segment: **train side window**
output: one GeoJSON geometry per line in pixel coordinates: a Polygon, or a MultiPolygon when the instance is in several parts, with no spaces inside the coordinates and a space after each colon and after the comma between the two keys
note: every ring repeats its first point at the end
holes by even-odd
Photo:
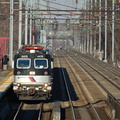
{"type": "Polygon", "coordinates": [[[17,60],[17,68],[22,69],[29,69],[31,64],[31,60],[29,59],[23,58],[21,58],[17,60]]]}
{"type": "Polygon", "coordinates": [[[35,59],[34,62],[34,66],[37,70],[38,69],[48,68],[48,60],[46,59],[35,59]]]}

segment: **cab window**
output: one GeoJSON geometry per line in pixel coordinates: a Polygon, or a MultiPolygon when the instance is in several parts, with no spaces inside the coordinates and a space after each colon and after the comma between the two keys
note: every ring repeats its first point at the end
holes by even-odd
{"type": "Polygon", "coordinates": [[[46,59],[35,59],[34,62],[34,67],[38,69],[48,68],[48,60],[46,59]]]}
{"type": "Polygon", "coordinates": [[[29,69],[30,68],[31,60],[29,59],[24,58],[26,59],[23,58],[21,58],[17,60],[17,68],[22,69],[29,69]]]}

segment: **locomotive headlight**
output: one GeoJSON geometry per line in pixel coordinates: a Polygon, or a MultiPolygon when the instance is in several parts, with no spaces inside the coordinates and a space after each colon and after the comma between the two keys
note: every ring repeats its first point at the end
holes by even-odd
{"type": "Polygon", "coordinates": [[[37,87],[34,89],[39,90],[39,88],[37,87]]]}
{"type": "Polygon", "coordinates": [[[48,85],[49,84],[45,83],[44,86],[47,87],[48,85]]]}
{"type": "Polygon", "coordinates": [[[35,75],[35,71],[31,71],[30,70],[29,75],[35,75]]]}
{"type": "Polygon", "coordinates": [[[48,85],[47,90],[51,91],[52,89],[50,85],[49,87],[48,85]]]}
{"type": "Polygon", "coordinates": [[[14,90],[18,90],[18,86],[13,86],[13,90],[16,91],[14,90]]]}
{"type": "Polygon", "coordinates": [[[17,85],[19,88],[21,84],[19,83],[17,85]]]}

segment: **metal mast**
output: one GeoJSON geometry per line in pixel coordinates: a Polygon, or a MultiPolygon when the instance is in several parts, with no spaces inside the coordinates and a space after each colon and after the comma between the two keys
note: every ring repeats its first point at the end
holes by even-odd
{"type": "Polygon", "coordinates": [[[18,40],[19,38],[18,47],[19,49],[21,47],[22,35],[22,10],[21,12],[22,8],[22,0],[19,0],[19,11],[20,9],[19,14],[19,35],[17,36],[19,36],[18,40]]]}
{"type": "MultiPolygon", "coordinates": [[[[92,38],[93,40],[92,33],[93,35],[93,30],[92,25],[90,25],[91,29],[90,30],[90,52],[91,56],[93,52],[92,50],[94,49],[92,49],[93,45],[92,46],[93,43],[92,38]]],[[[94,9],[93,8],[93,4],[92,6],[93,2],[92,4],[93,0],[90,0],[90,10],[94,9]]],[[[90,18],[92,18],[92,12],[90,12],[90,16],[91,14],[90,18]]],[[[90,20],[90,24],[92,24],[93,21],[90,20]]]]}
{"type": "Polygon", "coordinates": [[[99,54],[101,51],[101,0],[99,0],[99,12],[100,10],[99,15],[99,54]]]}
{"type": "Polygon", "coordinates": [[[9,59],[10,63],[9,61],[10,66],[12,66],[13,54],[13,12],[14,4],[14,0],[10,0],[10,37],[9,50],[9,59]]]}
{"type": "Polygon", "coordinates": [[[104,62],[107,62],[107,0],[105,0],[105,11],[106,9],[105,16],[105,57],[104,62]]]}
{"type": "MultiPolygon", "coordinates": [[[[87,33],[87,53],[90,53],[90,27],[86,27],[87,33]]],[[[86,20],[89,19],[90,19],[90,11],[88,17],[87,15],[87,9],[89,9],[91,8],[87,5],[87,0],[86,1],[86,20]],[[89,7],[89,8],[88,8],[88,7],[89,7]]],[[[89,20],[89,22],[90,22],[90,21],[89,20]]]]}
{"type": "MultiPolygon", "coordinates": [[[[32,16],[33,18],[32,13],[34,11],[30,11],[30,17],[29,15],[30,19],[29,30],[29,44],[32,44],[32,16]]],[[[29,7],[30,10],[34,8],[33,7],[32,3],[30,3],[30,9],[29,7]]]]}
{"type": "MultiPolygon", "coordinates": [[[[27,42],[28,36],[28,11],[29,10],[25,11],[25,44],[27,44],[28,40],[27,42]]],[[[28,2],[26,0],[26,5],[25,6],[27,10],[28,8],[28,2]]]]}
{"type": "MultiPolygon", "coordinates": [[[[96,24],[97,24],[97,20],[95,20],[93,24],[95,24],[95,26],[94,31],[95,29],[94,36],[94,56],[95,58],[96,46],[96,37],[97,31],[96,33],[97,29],[96,24]]],[[[94,7],[96,11],[96,9],[97,5],[96,7],[97,1],[97,0],[94,1],[94,7]]],[[[95,12],[95,14],[96,14],[96,13],[95,12]]]]}
{"type": "Polygon", "coordinates": [[[113,0],[112,3],[112,11],[113,9],[112,16],[112,62],[114,63],[115,62],[114,59],[114,47],[115,41],[114,43],[115,39],[114,34],[115,30],[114,32],[115,24],[115,12],[114,11],[115,7],[114,4],[115,6],[115,1],[113,0]]]}

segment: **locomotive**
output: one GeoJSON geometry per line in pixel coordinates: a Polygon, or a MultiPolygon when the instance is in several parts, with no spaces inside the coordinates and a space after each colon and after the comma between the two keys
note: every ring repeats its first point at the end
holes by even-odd
{"type": "Polygon", "coordinates": [[[45,100],[50,99],[51,95],[52,85],[52,81],[53,77],[52,76],[53,60],[53,56],[51,55],[49,50],[43,46],[37,45],[26,45],[22,47],[15,56],[14,59],[14,75],[13,90],[14,92],[17,96],[19,100],[45,100]]]}

